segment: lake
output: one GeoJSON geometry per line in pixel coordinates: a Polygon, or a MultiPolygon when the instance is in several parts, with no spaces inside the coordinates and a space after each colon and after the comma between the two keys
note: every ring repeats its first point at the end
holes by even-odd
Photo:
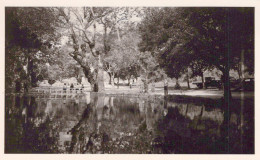
{"type": "Polygon", "coordinates": [[[254,99],[234,99],[228,111],[228,119],[224,119],[224,111],[220,100],[201,98],[177,96],[172,96],[165,98],[158,96],[142,96],[142,97],[122,95],[109,95],[93,93],[87,93],[85,94],[73,94],[66,96],[60,95],[33,95],[11,94],[5,96],[5,153],[107,153],[114,154],[129,153],[138,154],[142,153],[149,154],[169,154],[173,153],[180,154],[191,154],[205,153],[209,154],[222,153],[233,153],[254,154],[254,99]],[[224,121],[229,124],[228,130],[225,125],[224,121]]]}

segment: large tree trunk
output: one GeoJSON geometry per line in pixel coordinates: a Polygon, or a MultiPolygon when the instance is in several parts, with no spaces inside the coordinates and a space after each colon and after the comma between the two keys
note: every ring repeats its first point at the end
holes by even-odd
{"type": "MultiPolygon", "coordinates": [[[[85,66],[81,66],[83,69],[84,74],[90,84],[91,88],[91,91],[95,92],[99,92],[100,90],[98,81],[102,81],[103,75],[101,74],[104,74],[99,72],[101,71],[97,70],[94,70],[92,73],[91,70],[89,67],[85,66]]],[[[102,84],[101,82],[101,86],[102,88],[102,84]]],[[[104,86],[104,83],[103,84],[104,86]]]]}
{"type": "Polygon", "coordinates": [[[99,67],[98,69],[97,80],[96,80],[98,85],[97,89],[98,88],[97,92],[101,92],[105,91],[104,80],[104,72],[103,65],[101,61],[101,56],[99,53],[98,57],[99,59],[99,63],[98,67],[99,67]]]}
{"type": "Polygon", "coordinates": [[[109,78],[109,83],[111,86],[111,82],[112,76],[110,72],[108,72],[109,78]]]}
{"type": "Polygon", "coordinates": [[[90,82],[91,87],[91,91],[96,92],[103,92],[105,90],[104,81],[104,71],[102,67],[101,58],[100,54],[99,57],[99,62],[98,69],[95,69],[92,73],[90,67],[86,65],[83,65],[80,60],[76,57],[72,57],[78,62],[79,62],[79,63],[83,69],[85,75],[88,80],[89,84],[90,82]]]}
{"type": "Polygon", "coordinates": [[[114,73],[111,73],[111,84],[114,88],[114,73]]]}
{"type": "Polygon", "coordinates": [[[97,90],[93,92],[103,92],[105,90],[104,81],[104,70],[100,68],[98,71],[96,83],[97,85],[97,90]]]}
{"type": "MultiPolygon", "coordinates": [[[[85,76],[90,84],[91,90],[92,91],[98,90],[96,88],[97,86],[95,84],[95,79],[94,79],[96,72],[95,74],[96,70],[95,69],[92,73],[91,70],[88,66],[81,65],[82,68],[85,76]]],[[[74,57],[74,58],[76,61],[78,60],[74,57]]]]}
{"type": "Polygon", "coordinates": [[[91,79],[89,75],[88,77],[86,74],[86,78],[87,77],[89,82],[91,86],[91,91],[96,92],[103,92],[105,89],[104,82],[103,73],[103,69],[99,69],[96,74],[96,79],[91,78],[93,79],[91,79]]]}
{"type": "Polygon", "coordinates": [[[105,90],[104,83],[104,71],[102,67],[101,58],[100,54],[98,57],[99,57],[99,61],[96,77],[96,79],[94,79],[94,84],[92,84],[92,91],[97,92],[103,92],[105,90]]]}
{"type": "Polygon", "coordinates": [[[225,69],[224,73],[223,74],[224,78],[223,76],[224,90],[224,105],[226,111],[226,109],[229,110],[230,102],[232,98],[230,86],[229,75],[229,69],[225,69]]]}
{"type": "Polygon", "coordinates": [[[221,131],[224,143],[226,143],[227,148],[224,148],[227,153],[229,152],[229,125],[231,113],[230,109],[231,103],[232,98],[231,93],[229,79],[229,71],[228,67],[226,67],[224,72],[223,75],[224,94],[223,100],[223,104],[224,116],[224,120],[221,127],[222,128],[221,131]]]}

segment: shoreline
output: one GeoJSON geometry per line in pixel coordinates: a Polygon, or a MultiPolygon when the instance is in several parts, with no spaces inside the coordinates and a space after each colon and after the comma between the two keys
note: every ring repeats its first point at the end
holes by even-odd
{"type": "MultiPolygon", "coordinates": [[[[146,98],[144,97],[151,98],[164,98],[164,91],[162,90],[157,90],[154,92],[142,93],[135,89],[124,89],[126,90],[118,89],[107,89],[103,92],[92,92],[89,90],[85,90],[84,92],[74,93],[67,93],[68,96],[69,95],[74,95],[78,94],[79,95],[83,95],[87,93],[102,95],[111,96],[123,96],[135,98],[146,98]]],[[[167,98],[168,97],[190,97],[195,98],[214,99],[221,99],[223,96],[223,91],[221,90],[210,89],[206,90],[190,89],[192,90],[169,90],[167,98]]],[[[235,99],[254,99],[254,92],[252,91],[250,92],[232,92],[232,98],[235,99]]],[[[20,95],[18,94],[25,95],[56,95],[54,94],[61,95],[67,95],[63,93],[45,93],[41,92],[37,93],[33,92],[25,93],[11,93],[5,92],[5,95],[20,95]]]]}

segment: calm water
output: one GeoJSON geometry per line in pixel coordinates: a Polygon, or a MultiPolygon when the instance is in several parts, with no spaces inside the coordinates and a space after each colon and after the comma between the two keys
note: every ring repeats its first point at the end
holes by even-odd
{"type": "Polygon", "coordinates": [[[172,97],[167,100],[158,97],[142,98],[134,98],[123,96],[116,96],[98,95],[93,93],[84,95],[72,95],[68,97],[44,96],[7,95],[5,100],[6,104],[5,109],[5,152],[8,153],[254,153],[254,100],[234,100],[230,109],[228,122],[230,125],[228,132],[224,132],[224,112],[222,109],[220,101],[197,98],[177,97],[172,97]]]}

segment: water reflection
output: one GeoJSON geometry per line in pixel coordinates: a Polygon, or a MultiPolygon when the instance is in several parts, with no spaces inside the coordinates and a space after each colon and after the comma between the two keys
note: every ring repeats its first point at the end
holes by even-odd
{"type": "MultiPolygon", "coordinates": [[[[195,101],[170,99],[152,98],[135,98],[131,97],[99,95],[93,93],[84,95],[76,95],[69,97],[24,96],[20,95],[12,96],[6,96],[5,147],[5,153],[254,153],[254,111],[253,113],[254,104],[249,100],[246,112],[241,113],[239,109],[231,110],[229,123],[231,127],[227,135],[223,135],[221,130],[224,119],[223,111],[217,102],[208,101],[196,103],[195,101]],[[243,119],[243,126],[241,126],[241,119],[243,119]]],[[[235,103],[238,109],[241,107],[239,102],[235,103]]]]}

